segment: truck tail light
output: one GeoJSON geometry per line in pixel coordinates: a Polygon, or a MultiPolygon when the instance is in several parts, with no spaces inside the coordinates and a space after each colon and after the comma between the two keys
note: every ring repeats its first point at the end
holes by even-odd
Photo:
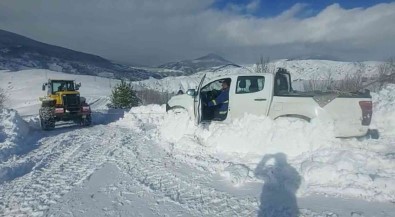
{"type": "Polygon", "coordinates": [[[359,104],[362,110],[362,125],[366,126],[370,125],[372,116],[372,102],[370,101],[360,101],[359,104]]]}

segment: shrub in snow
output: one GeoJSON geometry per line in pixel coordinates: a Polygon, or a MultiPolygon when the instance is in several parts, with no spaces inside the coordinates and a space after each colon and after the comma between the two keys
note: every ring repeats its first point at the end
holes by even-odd
{"type": "Polygon", "coordinates": [[[332,74],[328,73],[326,74],[324,79],[319,78],[317,77],[313,78],[310,80],[303,82],[303,90],[308,92],[309,91],[330,91],[349,92],[353,92],[358,91],[364,88],[364,83],[363,76],[362,72],[358,72],[355,74],[346,74],[343,79],[339,80],[335,80],[332,76],[332,74]]]}
{"type": "Polygon", "coordinates": [[[128,109],[139,105],[140,101],[140,100],[137,96],[131,85],[131,83],[128,83],[123,80],[113,88],[111,98],[111,104],[108,106],[112,108],[128,109]]]}
{"type": "Polygon", "coordinates": [[[378,75],[371,77],[369,81],[365,84],[364,83],[363,88],[367,88],[373,91],[377,92],[383,89],[389,84],[395,84],[395,63],[394,59],[391,59],[386,62],[382,63],[381,65],[377,66],[378,75]]]}
{"type": "Polygon", "coordinates": [[[166,91],[162,91],[162,92],[150,89],[144,88],[139,89],[141,90],[135,90],[136,94],[141,101],[142,105],[157,104],[161,105],[167,103],[171,97],[175,95],[166,91]]]}
{"type": "Polygon", "coordinates": [[[386,84],[390,83],[395,84],[395,61],[392,59],[388,61],[379,66],[379,78],[378,80],[380,85],[380,89],[382,89],[385,85],[386,84]]]}

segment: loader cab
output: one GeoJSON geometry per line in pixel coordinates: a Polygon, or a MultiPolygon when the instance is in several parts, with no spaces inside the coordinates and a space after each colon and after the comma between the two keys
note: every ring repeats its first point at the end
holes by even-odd
{"type": "Polygon", "coordinates": [[[80,89],[78,88],[82,85],[80,84],[74,84],[76,83],[72,80],[48,80],[48,82],[43,84],[42,89],[44,92],[47,86],[47,96],[54,95],[59,92],[68,91],[75,91],[80,89]]]}
{"type": "Polygon", "coordinates": [[[53,80],[51,84],[52,88],[52,94],[55,94],[56,92],[65,91],[75,91],[74,81],[57,80],[53,80]]]}

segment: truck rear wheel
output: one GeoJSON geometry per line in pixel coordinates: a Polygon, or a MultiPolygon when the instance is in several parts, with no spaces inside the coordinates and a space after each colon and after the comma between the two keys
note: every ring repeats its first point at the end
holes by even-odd
{"type": "Polygon", "coordinates": [[[367,137],[371,139],[379,139],[380,135],[378,130],[376,129],[369,129],[367,133],[367,137]]]}

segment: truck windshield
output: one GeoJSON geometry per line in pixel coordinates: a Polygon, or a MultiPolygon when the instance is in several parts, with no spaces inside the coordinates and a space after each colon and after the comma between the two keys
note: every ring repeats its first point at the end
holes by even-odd
{"type": "Polygon", "coordinates": [[[52,93],[54,93],[60,91],[73,91],[75,90],[74,83],[73,81],[53,81],[52,84],[52,93]]]}

